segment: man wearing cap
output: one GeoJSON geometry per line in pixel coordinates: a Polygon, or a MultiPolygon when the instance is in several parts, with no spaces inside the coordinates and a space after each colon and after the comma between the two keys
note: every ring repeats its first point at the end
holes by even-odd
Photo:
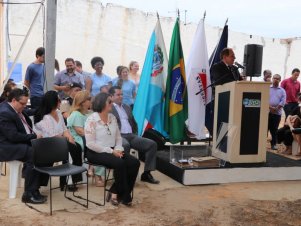
{"type": "Polygon", "coordinates": [[[78,83],[71,83],[70,86],[70,90],[66,92],[65,93],[65,97],[62,101],[60,106],[60,110],[63,115],[64,119],[68,119],[67,118],[69,115],[70,108],[73,102],[74,96],[75,98],[76,93],[82,90],[82,85],[78,83]]]}
{"type": "Polygon", "coordinates": [[[84,87],[82,75],[75,71],[75,63],[73,59],[71,58],[67,58],[65,61],[66,69],[56,74],[55,79],[54,85],[54,89],[58,91],[59,95],[59,96],[61,100],[65,98],[67,93],[69,92],[71,88],[70,85],[73,83],[77,83],[81,85],[81,87],[84,87]]]}
{"type": "Polygon", "coordinates": [[[103,93],[109,93],[109,91],[110,87],[108,83],[106,83],[100,86],[100,92],[103,93]]]}

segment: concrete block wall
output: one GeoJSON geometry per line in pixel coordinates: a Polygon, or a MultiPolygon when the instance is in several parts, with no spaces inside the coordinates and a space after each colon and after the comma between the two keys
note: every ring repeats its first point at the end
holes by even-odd
{"type": "MultiPolygon", "coordinates": [[[[116,77],[116,67],[119,65],[128,65],[131,60],[135,60],[139,62],[142,70],[144,60],[150,36],[155,26],[157,19],[156,14],[143,12],[135,9],[131,9],[120,6],[110,4],[103,6],[99,0],[58,0],[57,23],[57,30],[56,57],[59,61],[61,69],[64,69],[64,58],[71,57],[82,62],[84,70],[94,72],[90,65],[90,61],[93,56],[100,56],[104,58],[105,63],[104,72],[113,77],[116,77]]],[[[301,67],[299,59],[301,54],[301,42],[300,38],[293,38],[283,40],[257,36],[231,31],[231,27],[229,27],[229,37],[228,45],[235,50],[237,61],[243,63],[244,44],[260,44],[264,45],[263,59],[263,69],[269,68],[274,73],[278,73],[281,75],[289,75],[291,71],[294,67],[301,67]]],[[[39,6],[37,5],[9,5],[9,22],[11,50],[9,56],[11,61],[14,59],[25,35],[39,6]]],[[[24,76],[27,65],[35,59],[35,52],[36,48],[43,45],[43,15],[41,14],[20,57],[19,62],[23,64],[23,76],[24,76]]],[[[184,55],[187,59],[191,46],[191,44],[197,25],[192,23],[185,26],[181,23],[181,36],[184,55]]],[[[220,28],[211,26],[206,23],[206,35],[209,55],[211,54],[221,34],[223,23],[220,28]]],[[[161,23],[167,51],[169,54],[169,46],[175,19],[170,17],[161,17],[161,23]]]]}

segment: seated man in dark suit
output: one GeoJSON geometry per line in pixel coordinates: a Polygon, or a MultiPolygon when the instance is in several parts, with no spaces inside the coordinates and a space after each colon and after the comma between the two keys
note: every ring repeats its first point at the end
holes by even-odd
{"type": "Polygon", "coordinates": [[[110,88],[109,92],[112,96],[113,103],[112,110],[112,114],[116,117],[117,121],[123,140],[123,146],[125,151],[129,153],[131,148],[135,149],[140,153],[145,153],[145,165],[144,172],[141,176],[141,181],[148,182],[154,184],[159,184],[159,181],[154,179],[150,172],[156,170],[156,158],[157,144],[152,140],[145,138],[136,135],[137,131],[137,125],[135,120],[132,114],[132,111],[130,107],[122,103],[122,90],[119,86],[114,86],[110,88]]]}
{"type": "Polygon", "coordinates": [[[229,48],[226,48],[221,51],[220,55],[221,61],[213,65],[210,71],[211,76],[213,79],[214,85],[220,85],[234,81],[242,80],[237,67],[232,64],[234,64],[235,56],[233,49],[229,48]]]}
{"type": "MultiPolygon", "coordinates": [[[[22,198],[22,202],[37,204],[45,203],[47,199],[46,196],[41,195],[39,191],[40,181],[40,173],[39,173],[33,169],[33,152],[30,141],[40,137],[35,134],[32,129],[32,123],[29,117],[23,111],[27,104],[28,100],[28,92],[20,89],[13,89],[9,95],[7,102],[1,103],[0,108],[0,161],[7,161],[18,160],[24,162],[23,170],[23,174],[25,177],[25,181],[24,192],[22,198]]],[[[47,182],[48,178],[46,178],[47,182]]]]}

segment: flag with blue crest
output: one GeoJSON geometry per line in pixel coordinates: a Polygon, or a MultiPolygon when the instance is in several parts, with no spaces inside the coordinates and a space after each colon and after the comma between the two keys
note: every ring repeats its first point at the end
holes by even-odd
{"type": "Polygon", "coordinates": [[[151,36],[143,67],[139,86],[134,106],[133,113],[138,126],[138,135],[143,135],[144,131],[150,128],[152,128],[164,135],[167,133],[164,130],[164,98],[166,78],[167,76],[168,62],[166,50],[161,27],[159,19],[158,20],[156,26],[151,36]]]}

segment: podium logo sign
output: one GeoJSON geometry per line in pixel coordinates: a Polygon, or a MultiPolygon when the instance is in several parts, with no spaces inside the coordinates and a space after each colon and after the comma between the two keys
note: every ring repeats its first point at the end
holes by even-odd
{"type": "Polygon", "coordinates": [[[254,99],[244,98],[243,101],[244,108],[245,107],[260,108],[261,104],[261,100],[259,99],[254,99]]]}

